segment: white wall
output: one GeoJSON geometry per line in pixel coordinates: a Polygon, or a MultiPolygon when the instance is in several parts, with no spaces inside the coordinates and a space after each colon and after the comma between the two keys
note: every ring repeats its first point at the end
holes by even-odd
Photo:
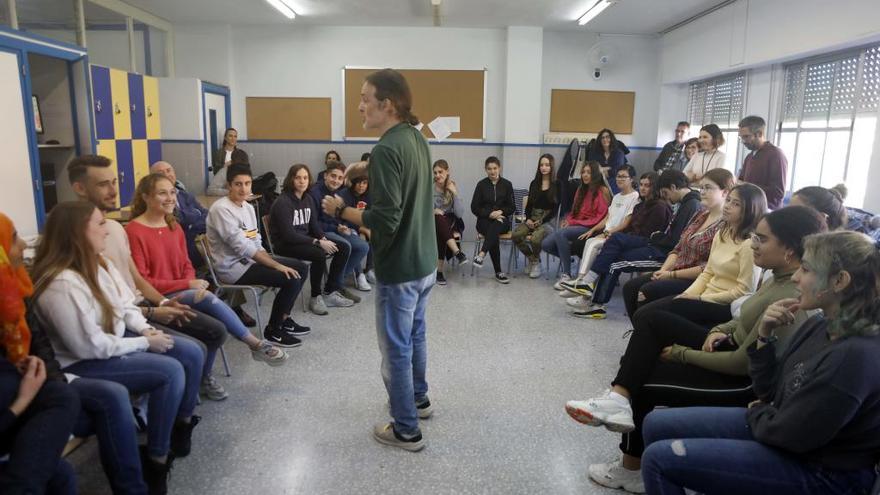
{"type": "Polygon", "coordinates": [[[176,140],[203,140],[203,128],[201,104],[201,84],[199,80],[192,78],[159,78],[159,91],[162,135],[163,139],[176,140]]]}
{"type": "MultiPolygon", "coordinates": [[[[174,43],[175,77],[191,77],[217,84],[228,86],[232,81],[231,42],[229,26],[206,26],[174,25],[174,43]]],[[[282,59],[274,62],[281,63],[282,59]]]]}

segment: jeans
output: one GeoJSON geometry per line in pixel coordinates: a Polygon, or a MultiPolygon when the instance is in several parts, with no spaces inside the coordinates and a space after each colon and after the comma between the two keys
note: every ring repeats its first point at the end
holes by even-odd
{"type": "Polygon", "coordinates": [[[607,238],[599,254],[589,270],[599,275],[594,292],[592,301],[597,304],[606,304],[610,299],[621,272],[611,272],[611,265],[616,262],[623,261],[664,261],[667,254],[649,243],[648,238],[624,233],[616,233],[607,238]]]}
{"type": "Polygon", "coordinates": [[[571,275],[571,243],[577,239],[577,237],[589,231],[588,227],[575,225],[565,227],[554,232],[545,238],[542,243],[542,249],[552,255],[559,257],[562,265],[562,273],[565,275],[571,275]]]}
{"type": "Polygon", "coordinates": [[[747,424],[745,408],[695,407],[691,408],[656,410],[647,417],[644,426],[644,437],[647,448],[642,459],[642,473],[647,494],[685,494],[684,487],[700,493],[715,494],[760,494],[764,493],[802,495],[817,494],[854,494],[869,493],[877,475],[872,468],[848,471],[832,470],[806,464],[784,451],[762,444],[754,439],[747,424]]]}
{"type": "Polygon", "coordinates": [[[436,271],[418,280],[395,284],[377,283],[375,308],[378,343],[382,359],[381,369],[383,379],[389,398],[395,431],[406,436],[414,436],[420,433],[415,403],[423,401],[427,394],[426,369],[427,357],[425,312],[430,291],[436,280],[436,271]]]}
{"type": "MultiPolygon", "coordinates": [[[[62,381],[48,380],[43,385],[29,406],[0,437],[0,453],[10,453],[10,460],[4,465],[0,465],[0,494],[76,493],[75,477],[71,466],[60,458],[63,449],[67,442],[80,408],[80,402],[72,388],[62,381]]],[[[5,357],[0,357],[0,408],[7,409],[18,396],[21,374],[5,357]]]]}
{"type": "Polygon", "coordinates": [[[352,229],[349,235],[345,235],[334,232],[326,232],[325,235],[328,239],[338,244],[342,243],[348,246],[350,253],[344,269],[338,276],[338,280],[334,280],[337,289],[343,287],[345,277],[360,272],[362,264],[370,249],[369,245],[366,240],[361,239],[356,230],[352,229]]]}
{"type": "Polygon", "coordinates": [[[221,321],[197,309],[193,318],[181,326],[174,324],[170,327],[161,324],[152,319],[148,322],[155,328],[174,335],[183,335],[192,339],[201,347],[203,346],[206,353],[205,365],[202,372],[205,377],[211,374],[216,353],[226,340],[227,334],[225,325],[221,321]]]}
{"type": "MultiPolygon", "coordinates": [[[[269,327],[280,326],[284,319],[289,315],[302,286],[302,278],[289,278],[281,272],[263,265],[255,263],[237,280],[235,284],[246,285],[263,285],[280,288],[274,299],[269,320],[269,327]]],[[[301,277],[305,276],[305,265],[298,260],[275,256],[275,260],[298,271],[301,277]]]]}
{"type": "MultiPolygon", "coordinates": [[[[82,360],[69,366],[63,371],[83,377],[107,380],[119,383],[126,387],[131,394],[149,394],[148,420],[148,451],[151,456],[160,457],[168,454],[172,428],[176,420],[191,417],[197,401],[202,369],[205,357],[198,345],[186,339],[174,337],[174,346],[167,353],[136,352],[107,359],[82,360]]],[[[135,337],[134,333],[126,332],[126,337],[135,337]]]]}
{"type": "Polygon", "coordinates": [[[86,437],[94,433],[97,437],[101,463],[114,494],[147,494],[147,487],[143,479],[135,421],[132,414],[130,396],[126,387],[116,382],[81,377],[72,381],[70,385],[78,394],[82,408],[72,433],[78,437],[86,437]]]}

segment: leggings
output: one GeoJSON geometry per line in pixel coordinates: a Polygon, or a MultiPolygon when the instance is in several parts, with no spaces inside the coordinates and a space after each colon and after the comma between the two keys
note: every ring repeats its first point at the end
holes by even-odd
{"type": "Polygon", "coordinates": [[[496,220],[491,220],[487,218],[477,218],[476,229],[484,238],[481,248],[481,251],[489,254],[493,265],[493,268],[496,273],[501,272],[500,253],[500,243],[499,239],[500,235],[510,230],[510,225],[508,221],[500,222],[496,220]]]}
{"type": "Polygon", "coordinates": [[[683,279],[668,279],[653,281],[651,279],[652,275],[651,273],[633,278],[623,285],[622,291],[623,297],[627,312],[631,320],[639,308],[651,302],[670,296],[681,294],[693,283],[693,280],[683,279]],[[639,301],[639,294],[641,293],[645,296],[645,300],[639,301]]]}
{"type": "Polygon", "coordinates": [[[438,251],[438,259],[442,260],[447,258],[448,241],[455,238],[454,235],[454,224],[452,219],[448,216],[435,214],[434,218],[436,239],[438,251]]]}

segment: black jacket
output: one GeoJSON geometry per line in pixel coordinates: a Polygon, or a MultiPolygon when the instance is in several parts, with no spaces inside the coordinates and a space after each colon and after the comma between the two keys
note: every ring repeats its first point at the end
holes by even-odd
{"type": "Polygon", "coordinates": [[[269,224],[269,233],[273,242],[279,246],[293,246],[314,244],[314,240],[324,238],[324,233],[318,221],[319,214],[313,198],[307,190],[300,199],[291,191],[284,191],[271,206],[269,224]]]}
{"type": "MultiPolygon", "coordinates": [[[[225,150],[221,148],[214,151],[212,155],[212,171],[215,176],[225,165],[225,150]]],[[[249,163],[249,157],[246,152],[236,147],[233,151],[231,157],[232,163],[249,163]]]]}
{"type": "Polygon", "coordinates": [[[685,227],[687,226],[694,215],[703,208],[700,202],[700,193],[692,190],[682,200],[679,205],[676,213],[665,232],[658,232],[652,235],[650,239],[651,244],[667,253],[673,249],[679,240],[685,227]]]}
{"type": "Polygon", "coordinates": [[[515,206],[512,183],[502,176],[494,186],[487,176],[477,183],[474,192],[471,204],[471,211],[478,218],[488,218],[491,212],[495,210],[501,210],[508,221],[509,222],[516,209],[515,206]]]}

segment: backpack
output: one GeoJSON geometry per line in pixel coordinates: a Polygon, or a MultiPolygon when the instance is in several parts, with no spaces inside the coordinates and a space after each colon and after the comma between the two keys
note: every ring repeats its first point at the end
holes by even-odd
{"type": "MultiPolygon", "coordinates": [[[[274,172],[268,172],[252,179],[252,195],[261,195],[261,199],[257,200],[259,214],[264,215],[268,213],[278,196],[278,188],[279,182],[274,172]]],[[[269,251],[268,240],[268,234],[265,230],[261,219],[257,219],[258,228],[263,240],[264,249],[269,251]]]]}

